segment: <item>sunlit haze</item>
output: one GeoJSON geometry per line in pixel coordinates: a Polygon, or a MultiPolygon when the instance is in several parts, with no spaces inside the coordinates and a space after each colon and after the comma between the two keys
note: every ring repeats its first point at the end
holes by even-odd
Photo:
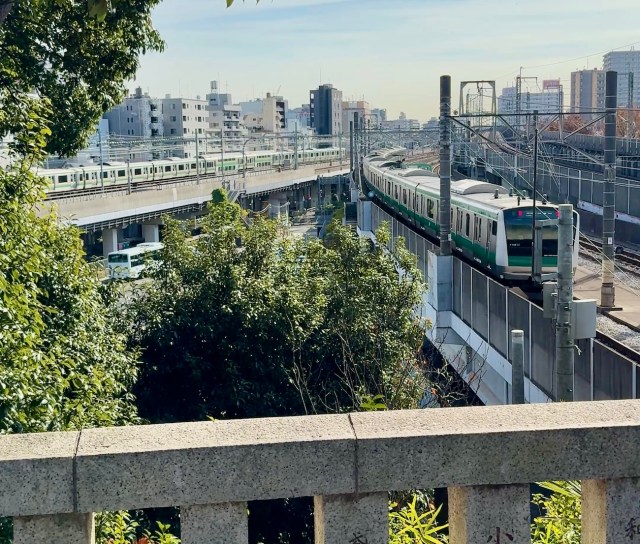
{"type": "Polygon", "coordinates": [[[522,65],[523,75],[562,79],[568,90],[570,72],[578,68],[602,67],[602,53],[640,42],[637,0],[513,0],[263,0],[259,3],[238,1],[227,10],[224,0],[166,0],[155,10],[153,20],[166,42],[166,51],[143,57],[137,79],[129,87],[139,85],[153,96],[205,96],[211,80],[219,80],[221,90],[231,92],[235,102],[263,96],[267,92],[282,94],[293,108],[309,101],[309,89],[328,82],[343,91],[345,99],[365,99],[374,107],[388,108],[391,119],[403,110],[408,116],[424,120],[437,114],[439,75],[450,74],[454,82],[454,95],[459,80],[496,79],[498,90],[512,83],[522,65]]]}

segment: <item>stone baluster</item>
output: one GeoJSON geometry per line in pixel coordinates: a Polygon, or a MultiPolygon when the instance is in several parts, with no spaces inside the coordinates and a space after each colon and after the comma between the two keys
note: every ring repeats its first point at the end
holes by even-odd
{"type": "Polygon", "coordinates": [[[452,487],[448,489],[449,527],[450,544],[476,544],[480,543],[515,544],[530,543],[530,506],[529,485],[505,485],[503,486],[484,486],[452,487]]]}
{"type": "Polygon", "coordinates": [[[327,495],[314,497],[315,544],[388,544],[388,492],[357,495],[327,495]]]}
{"type": "Polygon", "coordinates": [[[248,525],[247,504],[243,501],[233,503],[211,504],[184,506],[180,507],[181,538],[183,544],[248,544],[248,525]]]}
{"type": "Polygon", "coordinates": [[[587,544],[601,544],[631,542],[640,542],[640,479],[634,478],[605,480],[583,480],[582,485],[582,543],[587,544]]]}

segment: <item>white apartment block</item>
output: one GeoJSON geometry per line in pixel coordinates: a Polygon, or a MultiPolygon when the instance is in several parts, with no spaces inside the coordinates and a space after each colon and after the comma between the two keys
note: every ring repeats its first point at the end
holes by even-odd
{"type": "MultiPolygon", "coordinates": [[[[170,141],[174,136],[178,145],[173,155],[188,158],[196,156],[196,136],[198,140],[200,146],[206,138],[209,125],[207,106],[207,101],[199,99],[173,98],[168,96],[162,100],[162,110],[164,121],[164,137],[170,141]]],[[[205,151],[199,149],[198,153],[205,151]]]]}
{"type": "Polygon", "coordinates": [[[387,120],[381,122],[381,128],[387,130],[420,130],[421,126],[420,122],[418,120],[414,119],[401,118],[396,120],[387,120]]]}
{"type": "Polygon", "coordinates": [[[629,51],[614,51],[605,54],[603,58],[603,72],[614,71],[618,72],[617,79],[617,107],[629,107],[629,96],[631,93],[631,106],[637,108],[640,104],[640,51],[631,50],[629,51]]]}
{"type": "Polygon", "coordinates": [[[502,93],[498,98],[498,112],[501,114],[514,114],[518,112],[523,113],[532,113],[537,110],[540,115],[544,114],[555,113],[563,109],[564,99],[562,85],[538,92],[532,92],[526,89],[521,90],[520,103],[518,104],[516,86],[503,88],[502,93]]]}
{"type": "Polygon", "coordinates": [[[232,105],[232,98],[230,94],[218,92],[218,85],[216,81],[211,81],[210,93],[206,95],[206,100],[208,111],[208,125],[207,129],[209,133],[217,142],[220,146],[224,143],[225,149],[242,147],[242,139],[246,136],[247,131],[244,125],[241,105],[232,105]]]}
{"type": "Polygon", "coordinates": [[[579,113],[584,120],[590,120],[595,115],[590,112],[602,110],[604,106],[605,72],[596,68],[591,70],[582,70],[571,72],[571,86],[570,109],[571,113],[579,113]]]}
{"type": "Polygon", "coordinates": [[[342,126],[345,134],[349,134],[350,132],[351,123],[353,122],[354,130],[360,127],[367,129],[374,128],[372,121],[370,104],[365,101],[342,101],[342,126]]]}
{"type": "Polygon", "coordinates": [[[272,96],[271,93],[267,93],[265,98],[239,103],[246,128],[253,132],[279,133],[286,130],[286,114],[288,107],[287,101],[282,96],[272,96]]]}

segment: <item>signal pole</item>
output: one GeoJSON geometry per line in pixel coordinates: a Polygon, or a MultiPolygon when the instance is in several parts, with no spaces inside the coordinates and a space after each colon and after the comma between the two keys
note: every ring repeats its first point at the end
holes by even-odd
{"type": "Polygon", "coordinates": [[[601,296],[601,308],[613,308],[615,304],[614,270],[615,264],[614,248],[615,226],[615,190],[616,168],[616,118],[617,96],[617,72],[609,70],[606,74],[605,95],[605,139],[604,160],[605,180],[603,194],[603,225],[602,236],[603,250],[601,296]]]}
{"type": "Polygon", "coordinates": [[[439,213],[440,231],[439,235],[440,241],[440,255],[445,256],[451,256],[451,237],[450,233],[451,225],[450,209],[451,181],[451,122],[450,118],[451,112],[451,76],[445,75],[440,77],[440,192],[439,213]]]}

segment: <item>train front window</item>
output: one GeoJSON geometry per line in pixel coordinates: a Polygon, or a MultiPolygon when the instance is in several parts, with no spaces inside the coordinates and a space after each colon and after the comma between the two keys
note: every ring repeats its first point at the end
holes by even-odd
{"type": "MultiPolygon", "coordinates": [[[[507,251],[510,256],[531,256],[532,252],[532,233],[533,211],[530,207],[526,208],[507,210],[504,213],[504,219],[507,244],[507,251]]],[[[557,256],[557,225],[544,227],[542,231],[543,240],[542,247],[543,256],[557,256]]],[[[544,208],[538,208],[536,214],[536,221],[542,221],[556,219],[557,217],[555,208],[548,207],[544,208]]]]}

